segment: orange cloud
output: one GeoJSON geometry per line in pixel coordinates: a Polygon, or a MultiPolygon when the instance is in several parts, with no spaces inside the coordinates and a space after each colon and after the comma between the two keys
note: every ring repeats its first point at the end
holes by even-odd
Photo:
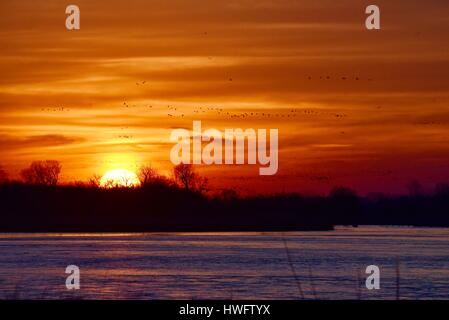
{"type": "Polygon", "coordinates": [[[201,168],[216,187],[237,186],[245,192],[266,192],[289,191],[326,192],[334,184],[347,184],[365,192],[383,190],[397,193],[411,178],[430,184],[449,178],[448,151],[449,116],[446,111],[449,100],[449,70],[447,1],[380,1],[382,30],[371,32],[364,28],[364,4],[354,0],[339,2],[324,0],[317,2],[284,0],[280,1],[262,0],[216,1],[204,0],[182,1],[112,0],[107,2],[80,0],[76,2],[81,10],[81,31],[67,31],[64,24],[66,3],[57,0],[41,2],[25,1],[2,1],[0,5],[0,69],[0,145],[3,151],[0,163],[13,174],[32,160],[52,158],[62,161],[65,180],[82,179],[118,165],[134,168],[150,161],[166,173],[170,170],[168,137],[173,127],[191,127],[192,120],[201,120],[206,128],[278,128],[280,133],[279,173],[273,178],[259,178],[256,168],[246,166],[201,168]]]}

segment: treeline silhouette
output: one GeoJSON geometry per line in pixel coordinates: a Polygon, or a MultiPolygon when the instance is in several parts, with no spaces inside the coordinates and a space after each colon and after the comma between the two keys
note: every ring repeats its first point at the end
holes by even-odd
{"type": "Polygon", "coordinates": [[[141,183],[139,187],[121,187],[127,183],[101,184],[101,176],[95,175],[87,182],[58,185],[61,166],[57,161],[32,162],[29,168],[22,170],[22,181],[10,181],[0,167],[0,220],[0,232],[136,232],[201,231],[284,231],[307,230],[331,230],[336,225],[358,225],[362,224],[383,225],[436,226],[449,227],[449,185],[438,185],[433,194],[421,194],[415,185],[415,192],[407,196],[391,196],[375,194],[360,198],[351,188],[335,187],[327,196],[307,196],[299,194],[279,194],[268,196],[251,196],[241,197],[236,191],[228,189],[212,196],[208,191],[207,179],[199,175],[191,165],[179,165],[174,168],[172,177],[161,176],[150,166],[143,166],[138,174],[141,183]]]}

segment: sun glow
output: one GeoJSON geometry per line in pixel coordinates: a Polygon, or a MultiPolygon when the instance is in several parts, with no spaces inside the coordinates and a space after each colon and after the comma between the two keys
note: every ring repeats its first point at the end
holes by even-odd
{"type": "Polygon", "coordinates": [[[128,170],[122,169],[116,169],[108,171],[104,174],[100,181],[100,186],[104,188],[136,187],[140,185],[140,181],[135,173],[128,170]]]}

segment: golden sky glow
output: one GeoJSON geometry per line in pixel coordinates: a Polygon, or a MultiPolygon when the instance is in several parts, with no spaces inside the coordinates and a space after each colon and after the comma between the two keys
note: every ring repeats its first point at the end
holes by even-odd
{"type": "Polygon", "coordinates": [[[65,27],[67,1],[21,1],[0,1],[0,163],[13,177],[32,160],[57,159],[63,164],[63,181],[80,180],[118,168],[134,171],[141,165],[150,163],[166,174],[171,168],[169,135],[173,128],[192,128],[192,120],[201,120],[204,128],[279,128],[279,171],[275,177],[259,177],[257,166],[222,166],[200,168],[217,188],[234,187],[244,192],[274,192],[291,191],[324,192],[334,185],[349,185],[361,191],[401,191],[410,180],[416,179],[427,185],[449,180],[449,16],[449,2],[445,0],[375,1],[381,10],[381,31],[367,31],[364,26],[366,1],[313,1],[251,0],[225,1],[205,0],[183,1],[178,0],[74,1],[81,8],[81,31],[68,31],[65,27]]]}

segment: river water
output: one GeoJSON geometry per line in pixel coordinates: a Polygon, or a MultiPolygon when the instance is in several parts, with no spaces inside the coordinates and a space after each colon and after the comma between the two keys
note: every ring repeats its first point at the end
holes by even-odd
{"type": "Polygon", "coordinates": [[[355,228],[340,227],[331,232],[239,233],[159,233],[135,234],[0,234],[0,299],[354,299],[449,299],[449,229],[429,228],[383,227],[370,226],[355,228]],[[81,277],[79,290],[67,290],[65,269],[69,265],[79,266],[81,277]],[[367,265],[377,265],[380,271],[380,290],[368,290],[365,285],[367,265]]]}

